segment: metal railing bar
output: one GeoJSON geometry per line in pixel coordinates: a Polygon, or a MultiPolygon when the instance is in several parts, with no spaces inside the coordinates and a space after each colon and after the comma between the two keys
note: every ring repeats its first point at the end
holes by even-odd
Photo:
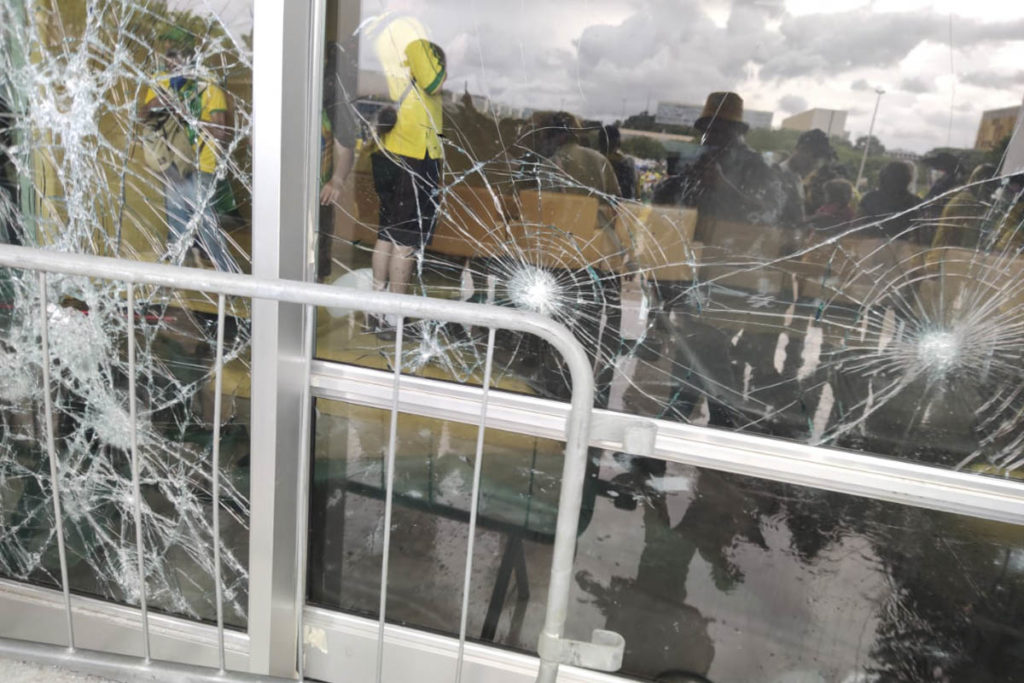
{"type": "Polygon", "coordinates": [[[71,600],[60,497],[59,477],[54,438],[54,418],[51,391],[49,340],[48,330],[49,324],[47,285],[45,272],[38,272],[40,307],[41,364],[43,388],[47,453],[49,458],[53,505],[61,576],[61,581],[67,625],[68,643],[68,651],[75,652],[75,646],[71,600]]]}
{"type": "MultiPolygon", "coordinates": [[[[547,341],[562,354],[572,380],[573,393],[566,433],[566,455],[563,468],[547,610],[542,635],[543,643],[560,640],[566,617],[576,533],[582,494],[594,383],[587,354],[564,326],[544,316],[514,309],[382,292],[364,292],[314,284],[264,279],[251,276],[151,263],[131,262],[97,256],[61,253],[0,244],[0,265],[21,269],[36,270],[206,292],[311,305],[357,309],[380,314],[391,314],[399,319],[396,347],[397,372],[393,409],[396,421],[399,402],[397,387],[400,374],[400,352],[404,320],[408,318],[423,318],[473,325],[504,328],[533,334],[547,341]]],[[[553,682],[558,667],[557,661],[545,660],[538,681],[553,682]]],[[[378,678],[381,674],[383,660],[383,633],[386,614],[383,608],[380,615],[381,640],[378,649],[378,678]]],[[[390,541],[390,505],[393,482],[389,477],[385,534],[390,541]]],[[[382,566],[381,602],[386,602],[387,561],[382,566]]],[[[386,561],[388,549],[386,542],[384,550],[386,561]]]]}
{"type": "Polygon", "coordinates": [[[459,633],[459,646],[456,663],[455,683],[461,683],[465,649],[467,623],[476,526],[477,522],[484,442],[489,391],[491,379],[496,334],[496,330],[492,326],[489,330],[482,390],[482,394],[474,463],[467,545],[459,633]]]}
{"type": "Polygon", "coordinates": [[[143,642],[144,661],[149,662],[151,658],[147,588],[144,553],[145,552],[141,510],[140,459],[138,446],[136,365],[135,316],[135,297],[134,286],[129,285],[127,289],[127,315],[129,391],[130,437],[133,502],[133,512],[136,540],[137,568],[139,584],[139,600],[143,642]]]}
{"type": "Polygon", "coordinates": [[[302,606],[305,602],[306,594],[306,571],[308,535],[309,491],[311,484],[309,471],[312,454],[310,449],[312,400],[309,380],[312,356],[315,345],[315,330],[316,310],[309,306],[303,306],[304,342],[307,346],[304,361],[304,380],[300,412],[297,486],[296,499],[296,590],[295,601],[298,606],[296,624],[297,660],[296,664],[299,680],[303,680],[305,672],[304,620],[302,606]]]}
{"type": "MultiPolygon", "coordinates": [[[[199,268],[187,268],[159,263],[142,262],[98,256],[57,252],[0,243],[0,266],[23,270],[51,272],[184,290],[326,307],[354,309],[409,318],[424,318],[477,326],[492,326],[534,334],[552,343],[560,350],[567,343],[575,344],[574,338],[564,326],[542,315],[512,308],[386,292],[364,291],[321,284],[258,277],[199,268]]],[[[585,355],[581,348],[576,352],[585,355]]]]}
{"type": "Polygon", "coordinates": [[[135,657],[85,649],[78,649],[73,652],[59,646],[0,637],[0,657],[33,662],[67,669],[80,673],[112,678],[117,680],[148,681],[159,683],[273,683],[287,679],[244,673],[218,672],[208,668],[158,660],[142,661],[135,657]]]}
{"type": "MultiPolygon", "coordinates": [[[[593,410],[594,420],[644,423],[654,421],[658,429],[653,457],[664,460],[957,514],[1018,524],[1024,522],[1024,486],[1021,482],[877,456],[749,434],[707,428],[603,410],[593,410]]],[[[563,439],[569,406],[563,402],[491,389],[486,426],[548,439],[563,439]]],[[[401,412],[475,425],[479,415],[480,388],[418,377],[404,378],[401,412]]],[[[371,369],[316,360],[312,378],[314,397],[353,402],[381,408],[390,403],[390,374],[371,369]]],[[[622,444],[602,439],[592,439],[590,446],[615,450],[622,444]]]]}
{"type": "Polygon", "coordinates": [[[220,444],[223,376],[223,358],[225,315],[225,295],[219,293],[217,307],[217,330],[214,399],[212,447],[212,524],[214,551],[214,572],[219,671],[226,672],[226,657],[224,631],[220,520],[220,444]]]}
{"type": "Polygon", "coordinates": [[[389,570],[389,555],[395,467],[395,455],[397,440],[397,421],[399,409],[399,395],[402,365],[402,355],[405,317],[399,316],[396,323],[395,356],[393,371],[393,399],[390,416],[386,472],[386,485],[381,573],[379,611],[379,625],[377,649],[376,675],[375,680],[380,683],[383,675],[384,647],[384,634],[386,619],[387,585],[389,570]]]}
{"type": "MultiPolygon", "coordinates": [[[[561,353],[571,376],[572,397],[566,423],[566,444],[561,479],[544,625],[539,638],[539,642],[561,639],[567,617],[569,597],[573,582],[573,566],[579,520],[581,510],[591,421],[594,399],[595,383],[587,355],[572,335],[567,332],[550,340],[553,347],[561,353]]],[[[542,654],[537,677],[537,683],[555,683],[559,665],[557,660],[545,659],[542,654]]]]}

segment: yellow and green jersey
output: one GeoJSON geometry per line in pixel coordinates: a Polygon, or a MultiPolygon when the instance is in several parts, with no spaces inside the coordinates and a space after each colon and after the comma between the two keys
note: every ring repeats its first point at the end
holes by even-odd
{"type": "MultiPolygon", "coordinates": [[[[165,73],[157,74],[156,80],[160,88],[173,93],[185,104],[193,117],[200,122],[212,122],[214,114],[219,112],[226,113],[228,109],[226,93],[219,87],[208,83],[199,83],[190,80],[179,90],[175,91],[170,84],[170,76],[165,73]]],[[[201,129],[197,131],[194,127],[188,126],[189,137],[197,154],[197,169],[205,173],[214,173],[217,165],[217,146],[214,138],[201,129]]],[[[147,104],[157,97],[157,93],[150,87],[144,96],[143,105],[147,104]]]]}

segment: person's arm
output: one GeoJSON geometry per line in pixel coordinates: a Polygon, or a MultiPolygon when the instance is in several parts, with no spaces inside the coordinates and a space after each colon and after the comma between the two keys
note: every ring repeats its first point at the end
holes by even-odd
{"type": "Polygon", "coordinates": [[[218,147],[230,141],[233,134],[233,130],[228,121],[228,100],[225,91],[218,86],[211,84],[207,84],[200,95],[203,99],[203,111],[209,113],[204,116],[200,116],[199,126],[208,142],[215,142],[218,147]]]}
{"type": "Polygon", "coordinates": [[[340,198],[343,185],[352,167],[354,158],[354,152],[351,148],[342,146],[336,138],[333,141],[333,154],[334,166],[332,176],[322,189],[320,195],[320,203],[323,205],[336,204],[340,198]]]}
{"type": "Polygon", "coordinates": [[[201,124],[208,136],[218,143],[225,143],[231,140],[232,130],[227,121],[227,115],[226,111],[215,111],[210,114],[209,121],[201,124]]]}
{"type": "Polygon", "coordinates": [[[137,109],[138,117],[143,120],[147,119],[152,113],[154,109],[163,108],[167,108],[173,106],[170,96],[161,85],[154,88],[147,88],[142,104],[137,109]]]}

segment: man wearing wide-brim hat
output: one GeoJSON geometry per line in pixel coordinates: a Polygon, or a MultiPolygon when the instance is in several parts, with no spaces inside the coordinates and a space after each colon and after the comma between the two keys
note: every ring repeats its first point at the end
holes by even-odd
{"type": "Polygon", "coordinates": [[[709,95],[700,116],[695,123],[695,128],[702,133],[702,154],[681,176],[679,203],[688,206],[696,206],[698,210],[697,240],[710,241],[714,220],[725,220],[757,224],[775,224],[778,220],[784,200],[781,181],[759,154],[748,146],[742,137],[749,127],[743,120],[743,100],[738,94],[731,92],[714,92],[709,95]]]}

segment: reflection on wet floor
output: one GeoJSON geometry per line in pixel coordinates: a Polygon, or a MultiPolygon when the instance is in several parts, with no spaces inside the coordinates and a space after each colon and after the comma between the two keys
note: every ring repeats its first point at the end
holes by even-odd
{"type": "MultiPolygon", "coordinates": [[[[623,633],[627,644],[623,673],[647,680],[672,681],[672,672],[698,674],[712,681],[1013,681],[1024,677],[1024,658],[1018,625],[1024,615],[1024,537],[1019,528],[693,468],[595,451],[586,490],[567,635],[582,639],[598,626],[623,633]]],[[[559,443],[488,430],[485,444],[481,509],[470,599],[469,637],[532,651],[543,619],[561,449],[559,443]]],[[[388,614],[396,622],[457,634],[475,428],[410,416],[400,417],[388,614]]],[[[318,406],[310,549],[310,601],[335,608],[376,615],[383,528],[381,468],[388,425],[387,412],[320,400],[318,406]]]]}

